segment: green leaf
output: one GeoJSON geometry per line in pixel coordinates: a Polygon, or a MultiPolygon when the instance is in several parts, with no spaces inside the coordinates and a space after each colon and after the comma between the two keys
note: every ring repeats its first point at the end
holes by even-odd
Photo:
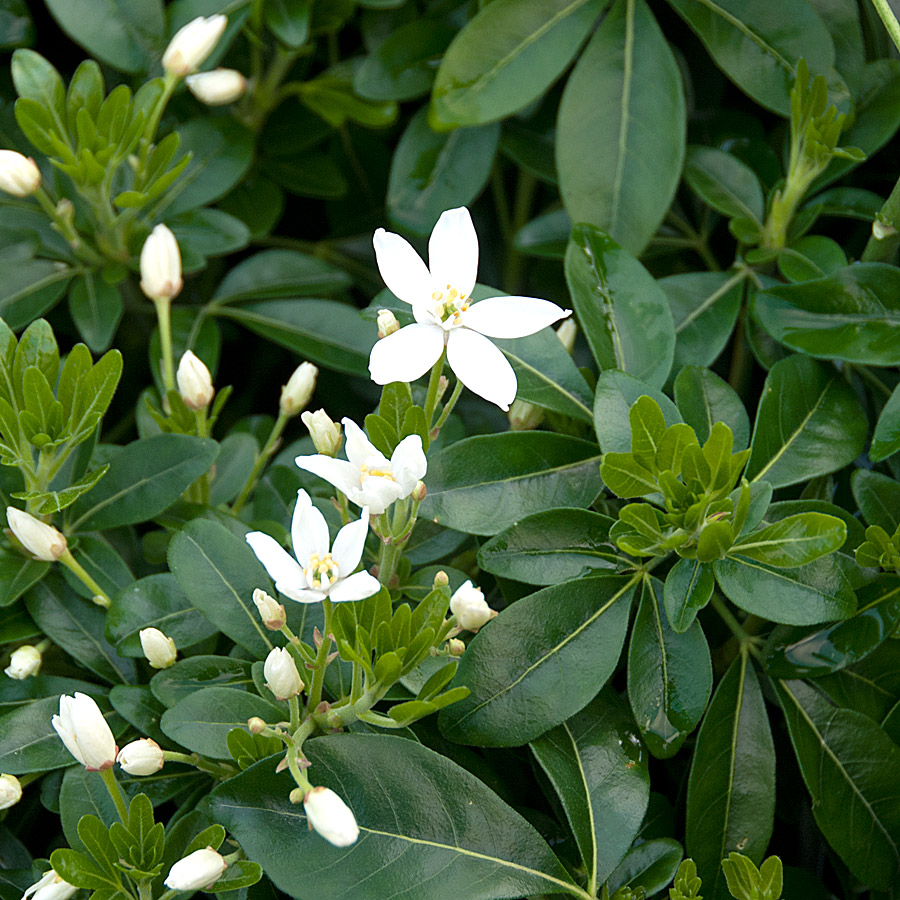
{"type": "Polygon", "coordinates": [[[171,668],[157,672],[150,681],[150,688],[154,695],[165,707],[171,707],[200,688],[211,686],[227,686],[233,689],[251,689],[253,685],[250,662],[231,657],[213,656],[193,656],[176,662],[171,668]]]}
{"type": "Polygon", "coordinates": [[[17,47],[28,46],[34,42],[34,26],[25,0],[4,0],[0,17],[0,46],[4,49],[11,49],[17,47]]]}
{"type": "Polygon", "coordinates": [[[56,513],[68,507],[84,494],[91,490],[107,472],[109,466],[106,464],[88,473],[62,490],[54,491],[15,492],[12,496],[18,499],[23,499],[29,502],[34,512],[42,515],[56,513]]]}
{"type": "Polygon", "coordinates": [[[106,830],[118,817],[116,806],[101,778],[79,765],[69,768],[64,774],[59,798],[61,823],[66,840],[76,851],[88,850],[101,866],[108,871],[111,866],[100,848],[112,850],[106,830]],[[91,846],[87,847],[82,835],[86,833],[91,846]],[[81,821],[84,816],[91,816],[82,825],[81,821]]]}
{"type": "Polygon", "coordinates": [[[869,458],[874,462],[880,462],[900,450],[900,385],[893,391],[879,414],[869,450],[869,458]]]}
{"type": "Polygon", "coordinates": [[[755,861],[761,860],[772,833],[775,803],[775,752],[762,693],[748,654],[741,654],[731,665],[720,682],[699,731],[688,783],[686,819],[686,852],[695,860],[708,900],[727,900],[728,895],[719,861],[737,847],[755,861]]]}
{"type": "Polygon", "coordinates": [[[731,154],[713,147],[692,146],[687,149],[684,177],[688,184],[708,206],[728,217],[744,216],[758,223],[762,223],[764,212],[763,192],[759,180],[753,170],[731,154]]]}
{"type": "Polygon", "coordinates": [[[607,453],[603,455],[603,460],[600,471],[604,482],[609,489],[618,496],[625,499],[644,497],[651,497],[659,494],[659,487],[653,472],[636,461],[630,453],[607,453]]]}
{"type": "Polygon", "coordinates": [[[676,403],[686,423],[692,427],[701,443],[707,440],[716,422],[724,422],[731,430],[733,437],[733,451],[738,452],[748,447],[750,432],[749,418],[739,397],[731,386],[710,370],[696,366],[685,366],[674,382],[674,392],[676,403]]]}
{"type": "Polygon", "coordinates": [[[591,576],[546,588],[515,602],[478,633],[468,645],[452,685],[468,686],[471,695],[441,712],[439,721],[442,732],[456,742],[485,746],[516,746],[528,742],[583,708],[605,684],[615,668],[624,640],[634,580],[615,576],[591,576]],[[560,694],[556,688],[564,682],[568,689],[560,694]]]}
{"type": "Polygon", "coordinates": [[[336,848],[308,829],[303,807],[287,800],[293,782],[287,772],[275,776],[270,761],[263,761],[219,786],[212,795],[213,812],[251,857],[259,861],[275,886],[300,900],[319,900],[324,896],[342,896],[347,900],[366,900],[399,892],[411,898],[427,897],[431,900],[498,900],[503,897],[577,891],[562,866],[534,829],[471,773],[418,743],[400,737],[368,734],[348,734],[315,739],[304,744],[315,782],[336,791],[349,805],[361,830],[360,841],[348,848],[336,848]],[[387,859],[403,862],[386,867],[387,859]]]}
{"type": "Polygon", "coordinates": [[[602,691],[589,705],[566,722],[531,742],[531,749],[560,799],[588,874],[588,890],[592,891],[609,876],[629,848],[641,825],[649,798],[649,779],[647,757],[639,738],[635,734],[625,704],[610,687],[602,691]]]}
{"type": "Polygon", "coordinates": [[[544,93],[569,65],[605,6],[605,0],[495,0],[480,11],[459,33],[444,55],[435,82],[432,101],[434,117],[444,126],[467,126],[496,121],[521,109],[544,93]]]}
{"type": "Polygon", "coordinates": [[[666,576],[664,588],[664,603],[669,624],[676,634],[682,634],[688,631],[694,622],[698,613],[710,601],[715,585],[715,581],[712,569],[709,565],[693,559],[679,559],[666,576]]]}
{"type": "Polygon", "coordinates": [[[867,524],[873,526],[880,526],[891,535],[900,525],[900,482],[874,471],[858,468],[853,474],[851,481],[853,495],[867,524]]]}
{"type": "Polygon", "coordinates": [[[0,315],[9,327],[17,330],[27,325],[54,307],[63,295],[75,271],[62,262],[36,258],[27,260],[0,259],[0,315]]]}
{"type": "Polygon", "coordinates": [[[265,23],[282,44],[294,49],[302,47],[309,37],[310,19],[312,4],[312,0],[267,0],[264,9],[265,23]]]}
{"type": "Polygon", "coordinates": [[[836,370],[803,356],[792,356],[775,364],[767,376],[757,413],[746,476],[753,481],[764,479],[775,488],[803,481],[838,470],[853,461],[862,450],[868,431],[867,421],[854,392],[836,370]]]}
{"type": "Polygon", "coordinates": [[[585,222],[604,230],[628,251],[638,256],[656,231],[670,205],[680,179],[685,146],[686,110],[681,76],[673,52],[644,0],[616,0],[580,57],[565,87],[559,110],[556,151],[561,195],[573,222],[585,222]]]}
{"type": "Polygon", "coordinates": [[[27,49],[19,49],[12,56],[11,73],[16,91],[20,97],[34,101],[50,113],[58,136],[62,138],[67,132],[65,121],[65,88],[61,77],[55,67],[37,52],[27,49]]]}
{"type": "Polygon", "coordinates": [[[12,604],[47,573],[50,567],[49,563],[28,558],[16,554],[0,555],[0,608],[6,607],[12,604]]]}
{"type": "Polygon", "coordinates": [[[805,565],[840,548],[847,538],[847,526],[840,518],[820,513],[808,512],[787,517],[746,536],[733,546],[731,553],[779,568],[789,568],[805,565]]]}
{"type": "Polygon", "coordinates": [[[616,891],[624,887],[643,890],[645,896],[654,895],[671,882],[682,860],[683,852],[681,845],[672,838],[657,838],[640,843],[629,852],[611,875],[608,883],[610,890],[616,891]]]}
{"type": "Polygon", "coordinates": [[[75,279],[69,291],[69,310],[81,336],[93,352],[105,351],[112,340],[124,310],[124,306],[119,289],[88,273],[75,279]]]}

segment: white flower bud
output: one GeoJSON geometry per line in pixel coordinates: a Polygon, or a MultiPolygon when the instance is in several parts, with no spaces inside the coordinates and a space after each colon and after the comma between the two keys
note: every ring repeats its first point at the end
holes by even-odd
{"type": "Polygon", "coordinates": [[[42,663],[42,654],[37,647],[30,645],[23,645],[12,652],[9,666],[4,670],[6,675],[17,680],[23,680],[38,674],[42,663]]]}
{"type": "Polygon", "coordinates": [[[176,375],[176,379],[179,392],[186,406],[191,409],[198,410],[205,409],[211,402],[215,393],[210,373],[204,363],[191,351],[186,351],[181,358],[176,375]]]}
{"type": "Polygon", "coordinates": [[[291,654],[286,648],[273,648],[269,653],[264,664],[264,674],[267,686],[278,700],[285,700],[298,694],[303,687],[303,683],[291,654]]]}
{"type": "Polygon", "coordinates": [[[99,771],[112,767],[117,754],[117,750],[114,737],[101,711],[94,700],[87,695],[76,692],[73,696],[61,695],[59,705],[59,714],[52,717],[51,723],[70,753],[89,771],[99,771]]]}
{"type": "Polygon", "coordinates": [[[27,551],[33,554],[35,558],[50,562],[58,560],[67,550],[67,542],[65,536],[51,525],[45,523],[26,512],[13,507],[7,507],[7,520],[10,528],[15,536],[27,551]]]}
{"type": "Polygon", "coordinates": [[[280,412],[287,416],[294,416],[306,407],[312,397],[315,388],[318,372],[318,368],[310,362],[304,362],[294,371],[286,385],[282,387],[280,398],[280,412]]]}
{"type": "Polygon", "coordinates": [[[446,572],[440,569],[435,575],[433,581],[433,588],[441,588],[449,585],[449,578],[446,572]]]}
{"type": "Polygon", "coordinates": [[[22,796],[22,787],[19,781],[15,776],[8,774],[2,774],[0,777],[0,810],[6,809],[11,807],[18,803],[22,796]]]}
{"type": "Polygon", "coordinates": [[[359,829],[353,813],[343,800],[332,790],[320,786],[312,788],[304,798],[303,804],[310,825],[318,834],[337,847],[345,847],[355,843],[359,834],[359,829]]]}
{"type": "Polygon", "coordinates": [[[451,656],[458,657],[462,655],[466,650],[466,646],[464,642],[458,638],[451,638],[448,642],[448,651],[451,656]]]}
{"type": "Polygon", "coordinates": [[[141,289],[146,296],[152,299],[172,299],[179,294],[183,286],[181,258],[177,241],[173,233],[164,224],[158,224],[144,242],[140,257],[141,289]]]}
{"type": "Polygon", "coordinates": [[[189,89],[194,96],[206,105],[215,106],[230,104],[241,97],[245,93],[247,86],[247,80],[243,74],[236,70],[223,68],[218,68],[212,71],[189,75],[185,80],[189,89]]]}
{"type": "Polygon", "coordinates": [[[423,502],[427,494],[427,487],[423,481],[418,480],[410,496],[415,502],[423,502]]]}
{"type": "Polygon", "coordinates": [[[223,15],[215,15],[207,18],[200,16],[185,25],[174,35],[162,57],[162,64],[167,73],[183,77],[195,71],[205,61],[221,38],[227,25],[227,18],[223,15]]]}
{"type": "Polygon", "coordinates": [[[474,586],[471,581],[466,581],[452,596],[450,602],[450,610],[456,618],[458,626],[465,630],[476,632],[491,619],[496,616],[496,612],[490,609],[480,589],[474,586]]]}
{"type": "Polygon", "coordinates": [[[39,881],[33,884],[24,892],[22,900],[26,900],[30,897],[34,900],[67,900],[79,889],[64,881],[52,868],[43,875],[39,881]]]}
{"type": "Polygon", "coordinates": [[[573,350],[577,333],[577,325],[573,317],[564,320],[557,329],[556,332],[558,338],[569,353],[573,350]]]}
{"type": "Polygon", "coordinates": [[[273,631],[280,630],[286,623],[286,617],[285,608],[266,592],[260,589],[255,589],[252,596],[253,601],[266,628],[273,631]]]}
{"type": "Polygon", "coordinates": [[[227,864],[220,854],[208,846],[204,849],[198,850],[181,859],[172,866],[165,880],[165,886],[176,891],[193,892],[207,888],[216,882],[226,870],[227,864]]]}
{"type": "Polygon", "coordinates": [[[261,717],[251,717],[248,721],[248,728],[251,734],[262,734],[267,728],[266,722],[261,717]]]}
{"type": "Polygon", "coordinates": [[[534,430],[541,424],[545,413],[541,408],[521,399],[516,399],[512,404],[508,413],[508,419],[511,430],[515,431],[534,430]]]}
{"type": "Polygon", "coordinates": [[[0,150],[0,190],[17,197],[26,197],[36,192],[41,183],[41,173],[33,159],[15,151],[9,150],[0,150]]]}
{"type": "Polygon", "coordinates": [[[142,650],[151,667],[164,670],[174,664],[177,654],[176,646],[173,640],[155,627],[140,629],[139,636],[142,650]]]}
{"type": "Polygon", "coordinates": [[[313,413],[305,412],[301,415],[301,419],[308,429],[317,452],[330,457],[334,457],[340,449],[343,438],[341,425],[334,422],[322,408],[313,413]]]}
{"type": "Polygon", "coordinates": [[[116,760],[124,771],[131,775],[144,776],[154,774],[163,768],[165,759],[163,750],[153,739],[143,738],[131,742],[119,751],[116,760]]]}
{"type": "Polygon", "coordinates": [[[391,310],[385,309],[379,309],[376,320],[379,339],[386,337],[394,333],[400,329],[400,325],[395,315],[391,310]]]}

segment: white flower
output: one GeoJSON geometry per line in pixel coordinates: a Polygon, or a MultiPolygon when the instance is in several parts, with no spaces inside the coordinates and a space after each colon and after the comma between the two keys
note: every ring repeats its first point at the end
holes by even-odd
{"type": "Polygon", "coordinates": [[[308,429],[314,445],[318,453],[331,457],[335,456],[340,449],[343,439],[341,426],[333,422],[323,408],[312,413],[308,411],[301,414],[301,419],[308,429]]]}
{"type": "Polygon", "coordinates": [[[277,700],[285,700],[298,694],[303,687],[303,683],[289,650],[285,648],[273,648],[269,653],[264,664],[264,674],[267,686],[275,696],[277,700]]]}
{"type": "Polygon", "coordinates": [[[197,850],[175,863],[171,868],[164,882],[166,887],[176,891],[192,892],[206,888],[213,884],[220,878],[227,868],[227,864],[220,854],[208,846],[204,849],[197,850]]]}
{"type": "Polygon", "coordinates": [[[31,885],[22,896],[22,900],[26,900],[30,897],[34,900],[67,900],[79,889],[64,881],[52,868],[43,875],[39,881],[31,885]]]}
{"type": "Polygon", "coordinates": [[[365,570],[352,575],[360,562],[368,529],[369,511],[364,507],[361,518],[340,528],[330,552],[328,526],[322,513],[314,507],[307,492],[300,489],[292,520],[292,542],[296,560],[270,536],[262,532],[253,532],[246,535],[247,542],[275,582],[279,592],[292,599],[304,603],[320,602],[327,597],[334,602],[354,601],[364,599],[378,592],[382,585],[365,570]]]}
{"type": "Polygon", "coordinates": [[[17,680],[23,680],[38,674],[42,663],[42,655],[36,646],[24,645],[19,647],[12,653],[9,666],[4,670],[6,675],[17,680]]]}
{"type": "Polygon", "coordinates": [[[22,796],[22,788],[20,782],[15,776],[3,773],[0,777],[0,810],[6,809],[11,807],[18,803],[22,796]]]}
{"type": "Polygon", "coordinates": [[[143,244],[140,258],[141,289],[146,296],[152,299],[172,299],[179,294],[183,286],[181,259],[177,241],[173,233],[164,224],[157,224],[143,244]]]}
{"type": "Polygon", "coordinates": [[[337,847],[345,847],[354,843],[359,835],[359,829],[353,813],[340,796],[330,789],[320,786],[311,789],[304,797],[303,804],[310,825],[318,834],[337,847]]]}
{"type": "Polygon", "coordinates": [[[194,19],[178,30],[171,40],[162,58],[163,68],[169,73],[179,76],[185,76],[196,70],[208,57],[222,36],[227,25],[227,18],[223,15],[216,15],[206,18],[201,16],[194,19]]]}
{"type": "Polygon", "coordinates": [[[283,415],[293,416],[305,408],[312,397],[315,388],[318,372],[318,368],[310,362],[304,362],[294,371],[287,383],[282,389],[280,397],[280,410],[283,415]]]}
{"type": "Polygon", "coordinates": [[[389,460],[369,441],[358,425],[348,418],[343,418],[346,437],[346,453],[348,461],[333,459],[323,455],[299,456],[295,461],[299,467],[323,478],[341,491],[356,505],[368,507],[372,515],[379,515],[396,500],[409,496],[426,473],[427,463],[420,435],[411,435],[400,441],[389,460]]]}
{"type": "Polygon", "coordinates": [[[115,739],[101,711],[94,700],[85,694],[76,692],[73,696],[61,695],[59,705],[59,714],[52,717],[51,723],[70,753],[89,771],[98,771],[112,767],[117,754],[115,739]]]}
{"type": "Polygon", "coordinates": [[[243,74],[233,69],[218,68],[212,71],[189,75],[185,80],[190,91],[197,99],[207,105],[214,106],[230,104],[241,97],[247,89],[247,80],[243,74]]]}
{"type": "Polygon", "coordinates": [[[67,550],[67,542],[65,536],[54,527],[43,522],[26,512],[10,506],[7,510],[7,520],[10,528],[15,536],[24,547],[38,559],[50,562],[58,560],[67,550]]]}
{"type": "Polygon", "coordinates": [[[41,173],[33,159],[15,151],[9,150],[0,150],[0,190],[17,197],[24,197],[33,194],[41,184],[41,173]]]}
{"type": "Polygon", "coordinates": [[[280,630],[286,623],[285,607],[266,592],[260,589],[254,589],[252,599],[266,628],[275,631],[280,630]]]}
{"type": "Polygon", "coordinates": [[[156,742],[147,738],[142,738],[131,742],[124,747],[119,752],[116,760],[124,771],[131,775],[144,776],[155,774],[164,766],[164,752],[156,742]]]}
{"type": "Polygon", "coordinates": [[[192,351],[188,350],[182,355],[176,374],[176,379],[179,392],[185,404],[189,409],[196,410],[205,409],[211,402],[215,393],[210,373],[207,367],[192,351]]]}
{"type": "Polygon", "coordinates": [[[531,335],[572,313],[548,301],[529,297],[492,297],[473,304],[470,296],[476,282],[478,259],[478,239],[468,211],[463,207],[443,212],[429,240],[430,271],[409,243],[400,236],[378,228],[373,238],[379,269],[386,285],[401,300],[412,306],[416,322],[377,342],[371,352],[369,363],[371,378],[378,384],[414,381],[434,366],[446,346],[448,364],[460,381],[473,392],[508,411],[517,391],[517,380],[509,362],[489,338],[510,339],[531,335]]]}
{"type": "Polygon", "coordinates": [[[456,618],[458,626],[464,630],[476,632],[498,614],[489,607],[480,588],[474,586],[470,580],[462,584],[452,596],[450,602],[450,610],[456,618]]]}
{"type": "Polygon", "coordinates": [[[167,668],[174,664],[177,654],[175,642],[156,627],[150,627],[139,630],[139,636],[142,650],[151,667],[159,669],[167,668]]]}

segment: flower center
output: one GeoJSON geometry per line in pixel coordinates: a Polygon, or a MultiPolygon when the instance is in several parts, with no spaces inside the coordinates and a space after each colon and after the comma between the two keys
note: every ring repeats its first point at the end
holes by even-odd
{"type": "Polygon", "coordinates": [[[380,477],[386,478],[392,481],[397,482],[391,470],[382,468],[371,468],[365,463],[360,466],[360,475],[361,479],[367,476],[380,477]]]}
{"type": "Polygon", "coordinates": [[[431,295],[434,302],[433,312],[442,323],[449,323],[455,325],[460,324],[462,314],[469,308],[470,300],[466,295],[460,293],[448,284],[445,290],[435,290],[431,295]]]}
{"type": "Polygon", "coordinates": [[[328,588],[339,580],[339,568],[329,552],[321,556],[317,554],[310,557],[305,573],[307,581],[311,588],[321,590],[328,588]]]}

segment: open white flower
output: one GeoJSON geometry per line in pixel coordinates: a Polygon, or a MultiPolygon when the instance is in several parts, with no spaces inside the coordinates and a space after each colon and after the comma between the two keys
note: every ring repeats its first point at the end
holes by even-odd
{"type": "Polygon", "coordinates": [[[354,573],[360,561],[368,529],[369,511],[364,507],[361,518],[344,526],[338,533],[330,550],[328,526],[322,513],[312,505],[311,499],[305,490],[300,489],[292,520],[292,542],[296,560],[272,537],[262,532],[253,532],[246,535],[247,542],[275,582],[279,592],[292,599],[304,603],[322,602],[326,597],[335,602],[354,601],[364,599],[378,592],[381,586],[378,580],[365,571],[354,573]]]}
{"type": "Polygon", "coordinates": [[[79,889],[65,881],[51,868],[42,877],[39,881],[31,885],[23,894],[22,900],[28,900],[29,896],[33,900],[67,900],[79,889]]]}
{"type": "Polygon", "coordinates": [[[386,285],[398,298],[412,306],[416,322],[378,341],[371,351],[369,367],[372,380],[382,385],[397,381],[410,383],[423,375],[437,362],[446,345],[448,363],[456,376],[471,391],[507,411],[517,392],[517,379],[509,362],[489,338],[510,339],[528,336],[572,314],[551,302],[531,297],[492,297],[472,304],[470,295],[475,285],[478,263],[478,240],[468,210],[463,207],[443,212],[432,232],[429,243],[429,269],[408,242],[400,236],[378,228],[374,235],[374,244],[379,269],[386,285]]]}
{"type": "Polygon", "coordinates": [[[420,435],[411,435],[400,441],[389,460],[370,442],[358,425],[348,418],[344,418],[347,461],[332,458],[321,454],[297,457],[295,461],[298,467],[317,475],[330,483],[344,493],[350,501],[362,507],[367,507],[372,515],[380,515],[395,501],[409,496],[426,473],[427,463],[420,435]]]}

